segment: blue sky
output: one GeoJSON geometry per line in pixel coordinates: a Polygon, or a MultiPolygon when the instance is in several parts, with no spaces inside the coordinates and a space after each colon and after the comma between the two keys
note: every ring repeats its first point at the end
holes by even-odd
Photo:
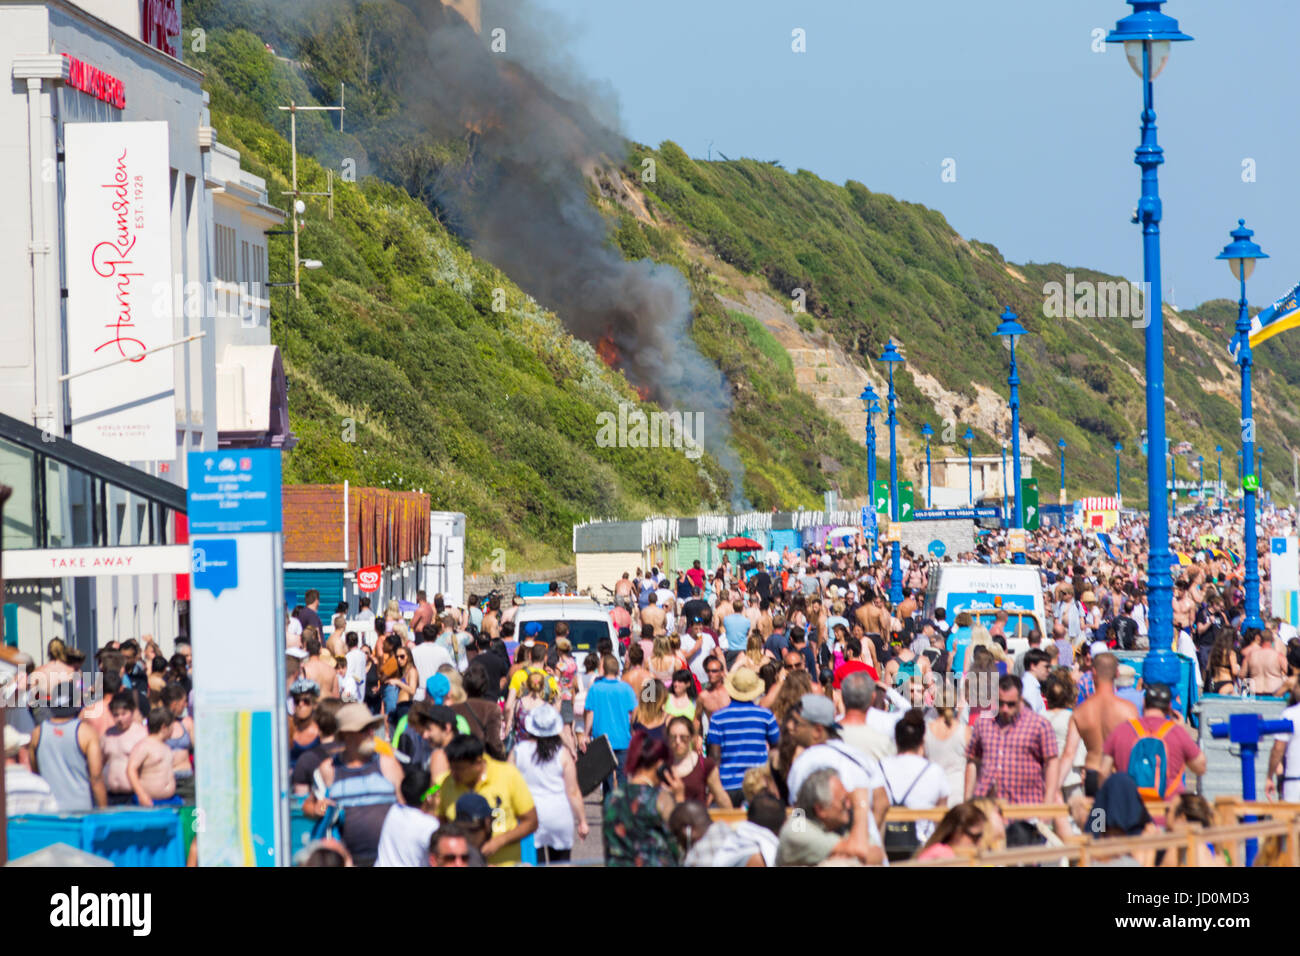
{"type": "MultiPolygon", "coordinates": [[[[994,243],[1011,262],[1063,262],[1141,279],[1140,233],[1128,220],[1139,195],[1139,169],[1134,162],[1142,87],[1117,46],[1093,53],[1093,29],[1108,29],[1132,8],[1118,0],[909,0],[534,0],[555,15],[551,55],[567,59],[592,80],[603,99],[617,100],[621,128],[630,138],[654,145],[671,138],[691,155],[777,159],[789,170],[805,168],[835,183],[856,178],[870,189],[936,208],[964,236],[994,243]],[[791,30],[806,31],[806,53],[791,52],[791,30]],[[942,163],[955,159],[956,182],[941,182],[942,163]]],[[[1300,2],[1288,0],[1170,0],[1164,8],[1195,41],[1177,45],[1155,88],[1160,141],[1167,156],[1162,168],[1164,289],[1181,308],[1237,293],[1226,265],[1213,261],[1241,216],[1271,259],[1260,264],[1248,288],[1251,301],[1263,305],[1300,281],[1300,235],[1286,225],[1300,204],[1295,157],[1300,153],[1296,43],[1300,35],[1300,2]],[[1243,182],[1243,160],[1254,160],[1255,182],[1243,182]]]]}

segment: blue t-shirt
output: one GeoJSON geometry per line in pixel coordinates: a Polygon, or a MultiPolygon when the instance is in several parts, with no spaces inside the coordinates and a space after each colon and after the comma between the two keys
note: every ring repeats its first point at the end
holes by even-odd
{"type": "Polygon", "coordinates": [[[947,649],[955,652],[952,667],[954,672],[959,673],[963,671],[966,651],[972,641],[972,632],[970,627],[959,627],[952,630],[947,641],[947,649]]]}
{"type": "Polygon", "coordinates": [[[748,633],[751,627],[750,619],[742,614],[733,612],[723,619],[723,625],[726,641],[726,650],[737,651],[744,651],[747,646],[748,633]]]}
{"type": "Polygon", "coordinates": [[[770,745],[777,746],[780,738],[779,727],[773,712],[755,703],[733,700],[728,706],[711,714],[706,742],[720,747],[719,777],[724,790],[741,789],[746,769],[767,763],[770,745]]]}
{"type": "Polygon", "coordinates": [[[637,695],[630,685],[621,680],[603,677],[596,680],[588,690],[585,703],[586,710],[593,714],[591,738],[606,735],[613,750],[624,750],[629,747],[631,735],[630,714],[638,705],[637,695]]]}
{"type": "Polygon", "coordinates": [[[766,640],[764,646],[764,650],[769,651],[779,658],[789,646],[789,638],[787,633],[774,631],[766,640]]]}

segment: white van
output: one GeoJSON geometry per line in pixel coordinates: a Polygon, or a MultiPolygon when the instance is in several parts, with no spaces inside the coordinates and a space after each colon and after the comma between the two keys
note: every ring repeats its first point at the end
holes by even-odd
{"type": "Polygon", "coordinates": [[[973,622],[988,628],[994,623],[998,609],[1008,613],[1005,631],[1009,652],[1015,653],[1028,647],[1027,637],[1031,629],[1036,628],[1043,633],[1045,642],[1050,636],[1045,628],[1046,612],[1040,569],[1034,565],[940,564],[932,572],[923,608],[924,617],[932,618],[935,607],[944,607],[947,622],[954,627],[957,614],[963,611],[971,614],[973,622]]]}
{"type": "Polygon", "coordinates": [[[523,641],[526,625],[535,621],[542,628],[535,638],[553,648],[555,643],[554,629],[555,623],[562,620],[568,623],[572,654],[580,663],[588,652],[595,652],[601,638],[608,636],[617,648],[617,633],[611,617],[611,607],[603,606],[590,597],[569,595],[526,598],[513,617],[515,625],[515,642],[523,641]]]}

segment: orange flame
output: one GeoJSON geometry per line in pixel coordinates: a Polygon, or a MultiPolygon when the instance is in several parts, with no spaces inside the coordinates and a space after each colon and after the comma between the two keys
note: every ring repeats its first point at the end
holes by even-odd
{"type": "Polygon", "coordinates": [[[603,362],[612,369],[618,369],[621,358],[621,354],[612,337],[608,332],[596,343],[596,352],[603,362]]]}

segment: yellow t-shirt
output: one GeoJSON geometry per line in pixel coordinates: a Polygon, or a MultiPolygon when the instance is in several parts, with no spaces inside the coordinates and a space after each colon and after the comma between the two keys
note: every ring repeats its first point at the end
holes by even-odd
{"type": "MultiPolygon", "coordinates": [[[[485,756],[485,771],[472,791],[484,797],[494,809],[492,835],[497,836],[516,827],[521,816],[534,809],[535,804],[521,773],[511,764],[485,756]]],[[[448,820],[455,820],[455,802],[461,796],[470,791],[459,784],[448,773],[438,796],[438,816],[448,820]]],[[[488,859],[489,865],[515,864],[521,861],[520,843],[516,842],[502,848],[488,859]]]]}
{"type": "Polygon", "coordinates": [[[531,673],[543,673],[549,683],[552,696],[558,695],[559,688],[557,679],[553,676],[545,673],[545,671],[531,667],[523,667],[516,671],[509,681],[509,689],[514,691],[517,697],[523,695],[523,689],[528,678],[531,673]]]}

